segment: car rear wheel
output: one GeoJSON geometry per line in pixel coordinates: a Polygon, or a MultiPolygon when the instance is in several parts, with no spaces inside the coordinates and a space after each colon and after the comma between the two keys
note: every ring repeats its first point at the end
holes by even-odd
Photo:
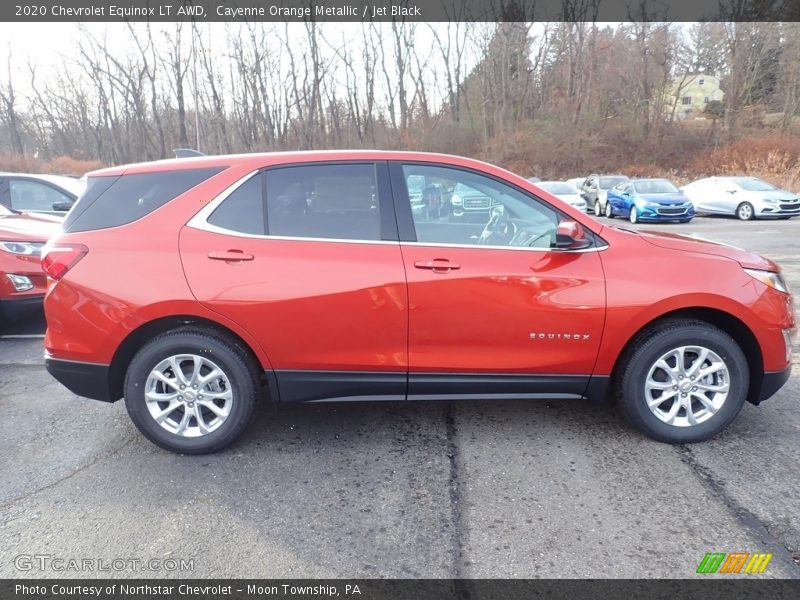
{"type": "Polygon", "coordinates": [[[737,343],[725,332],[704,322],[691,320],[671,320],[652,328],[639,337],[623,359],[621,371],[617,374],[615,392],[618,405],[627,419],[648,436],[665,443],[687,443],[707,440],[722,431],[739,413],[745,401],[749,385],[749,372],[747,360],[737,343]]]}
{"type": "Polygon", "coordinates": [[[244,349],[217,334],[201,329],[185,328],[159,335],[145,345],[133,358],[127,372],[124,385],[126,406],[133,423],[150,441],[163,448],[177,453],[200,454],[219,451],[232,443],[242,432],[251,420],[259,390],[257,369],[244,349]]]}
{"type": "Polygon", "coordinates": [[[630,210],[629,216],[629,220],[632,224],[636,224],[638,221],[638,212],[635,206],[632,206],[630,210]]]}
{"type": "Polygon", "coordinates": [[[614,218],[614,216],[612,210],[611,203],[607,201],[606,203],[605,210],[605,216],[610,219],[614,218]]]}
{"type": "Polygon", "coordinates": [[[747,202],[742,202],[737,208],[736,214],[739,219],[745,221],[752,220],[754,216],[753,206],[747,202]]]}

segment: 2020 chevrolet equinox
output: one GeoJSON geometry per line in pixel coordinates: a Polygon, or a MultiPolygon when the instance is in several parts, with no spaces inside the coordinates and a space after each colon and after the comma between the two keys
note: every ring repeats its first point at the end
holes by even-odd
{"type": "Polygon", "coordinates": [[[507,170],[466,158],[412,152],[340,151],[201,157],[115,167],[89,173],[87,189],[42,253],[42,265],[50,280],[46,297],[46,364],[50,373],[77,395],[112,402],[124,397],[131,419],[146,437],[163,448],[182,453],[214,452],[231,444],[249,423],[262,387],[275,402],[459,399],[613,398],[629,420],[648,436],[669,443],[695,442],[715,435],[734,419],[746,400],[756,404],[772,395],[789,378],[795,323],[793,301],[776,263],[736,248],[676,235],[645,233],[604,225],[507,170]],[[490,200],[484,220],[457,220],[411,210],[408,181],[440,189],[445,203],[456,188],[490,200]]]}

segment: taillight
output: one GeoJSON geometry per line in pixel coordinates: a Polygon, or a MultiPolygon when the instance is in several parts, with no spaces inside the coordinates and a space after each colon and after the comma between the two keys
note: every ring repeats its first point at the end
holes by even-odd
{"type": "Polygon", "coordinates": [[[56,244],[52,246],[46,245],[42,250],[42,257],[41,261],[42,267],[46,274],[54,280],[59,280],[85,256],[88,252],[88,248],[80,244],[56,244]]]}

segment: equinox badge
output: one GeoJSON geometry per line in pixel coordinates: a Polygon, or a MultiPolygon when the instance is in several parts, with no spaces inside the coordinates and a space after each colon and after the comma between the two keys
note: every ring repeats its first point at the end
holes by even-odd
{"type": "Polygon", "coordinates": [[[586,334],[576,333],[572,334],[564,333],[546,333],[532,332],[529,336],[531,340],[544,340],[553,341],[557,340],[574,341],[585,341],[590,339],[590,334],[586,334]]]}

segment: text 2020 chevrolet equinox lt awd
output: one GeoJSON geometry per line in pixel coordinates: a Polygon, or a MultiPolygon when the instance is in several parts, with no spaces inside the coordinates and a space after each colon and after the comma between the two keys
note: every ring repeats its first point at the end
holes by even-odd
{"type": "Polygon", "coordinates": [[[216,451],[235,441],[249,422],[262,386],[276,402],[458,399],[613,398],[638,429],[658,440],[672,443],[705,440],[732,422],[746,400],[756,404],[772,395],[789,377],[795,323],[793,302],[776,263],[735,248],[675,235],[642,233],[606,226],[506,170],[466,158],[410,152],[341,151],[205,157],[145,163],[96,171],[58,234],[42,250],[42,264],[51,281],[46,296],[46,362],[49,372],[76,394],[109,402],[124,397],[131,419],[146,437],[162,447],[184,454],[216,451]],[[446,216],[422,217],[410,208],[408,180],[448,192],[462,186],[489,197],[493,208],[482,222],[452,221],[446,216]]]}

